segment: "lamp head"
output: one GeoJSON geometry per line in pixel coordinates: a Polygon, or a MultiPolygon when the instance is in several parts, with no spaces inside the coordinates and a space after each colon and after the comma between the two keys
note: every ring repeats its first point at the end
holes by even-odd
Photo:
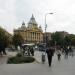
{"type": "Polygon", "coordinates": [[[48,14],[52,14],[54,13],[50,13],[48,14]]]}

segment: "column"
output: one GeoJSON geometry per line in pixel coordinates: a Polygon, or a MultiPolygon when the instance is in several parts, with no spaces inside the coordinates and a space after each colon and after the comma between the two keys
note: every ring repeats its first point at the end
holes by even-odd
{"type": "Polygon", "coordinates": [[[34,42],[35,40],[35,31],[34,33],[34,42]]]}
{"type": "Polygon", "coordinates": [[[41,37],[39,32],[39,43],[40,41],[40,37],[41,37]]]}
{"type": "Polygon", "coordinates": [[[31,33],[31,43],[32,41],[32,31],[31,33]]]}
{"type": "Polygon", "coordinates": [[[34,39],[34,32],[32,32],[32,42],[34,39]]]}
{"type": "Polygon", "coordinates": [[[36,31],[35,33],[35,42],[36,40],[36,31]]]}
{"type": "Polygon", "coordinates": [[[38,32],[37,34],[37,43],[38,41],[38,32]]]}

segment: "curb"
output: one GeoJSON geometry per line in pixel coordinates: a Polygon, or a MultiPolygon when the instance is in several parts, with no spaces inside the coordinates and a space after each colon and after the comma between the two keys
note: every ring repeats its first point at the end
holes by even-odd
{"type": "Polygon", "coordinates": [[[34,57],[35,61],[34,62],[38,63],[42,63],[40,62],[34,57]]]}
{"type": "Polygon", "coordinates": [[[35,59],[36,64],[37,63],[41,63],[39,61],[35,59]]]}

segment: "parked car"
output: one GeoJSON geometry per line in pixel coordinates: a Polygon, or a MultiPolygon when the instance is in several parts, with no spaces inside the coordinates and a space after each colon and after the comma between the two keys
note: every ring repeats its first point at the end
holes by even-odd
{"type": "Polygon", "coordinates": [[[46,49],[45,45],[41,44],[39,44],[38,47],[39,51],[45,51],[46,49]]]}
{"type": "Polygon", "coordinates": [[[39,51],[45,51],[46,49],[47,48],[39,47],[39,51]]]}

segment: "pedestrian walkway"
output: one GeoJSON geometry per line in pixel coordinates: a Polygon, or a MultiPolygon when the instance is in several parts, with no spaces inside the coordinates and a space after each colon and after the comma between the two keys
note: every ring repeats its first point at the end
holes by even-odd
{"type": "MultiPolygon", "coordinates": [[[[41,61],[42,56],[42,52],[40,51],[35,51],[34,58],[40,63],[42,63],[42,59],[41,61]]],[[[52,62],[53,61],[54,62],[58,61],[57,56],[58,55],[54,54],[52,62]]],[[[48,62],[47,57],[47,53],[45,56],[46,62],[45,60],[46,65],[48,62]]],[[[61,57],[63,61],[64,57],[64,56],[62,55],[61,57]]]]}
{"type": "Polygon", "coordinates": [[[0,66],[2,64],[6,64],[7,58],[7,56],[5,55],[1,56],[0,57],[0,66]]]}
{"type": "Polygon", "coordinates": [[[7,52],[7,55],[4,55],[0,56],[0,65],[8,63],[7,62],[8,57],[9,57],[17,55],[16,54],[16,52],[7,52]]]}
{"type": "Polygon", "coordinates": [[[63,55],[61,61],[58,61],[56,55],[54,55],[52,63],[52,66],[50,67],[48,67],[47,59],[44,65],[43,63],[42,65],[41,61],[41,57],[40,59],[41,53],[41,52],[36,51],[35,54],[35,58],[40,62],[38,63],[34,63],[20,64],[0,64],[0,75],[75,75],[75,57],[71,58],[73,57],[69,57],[69,59],[64,59],[64,57],[63,55]]]}

